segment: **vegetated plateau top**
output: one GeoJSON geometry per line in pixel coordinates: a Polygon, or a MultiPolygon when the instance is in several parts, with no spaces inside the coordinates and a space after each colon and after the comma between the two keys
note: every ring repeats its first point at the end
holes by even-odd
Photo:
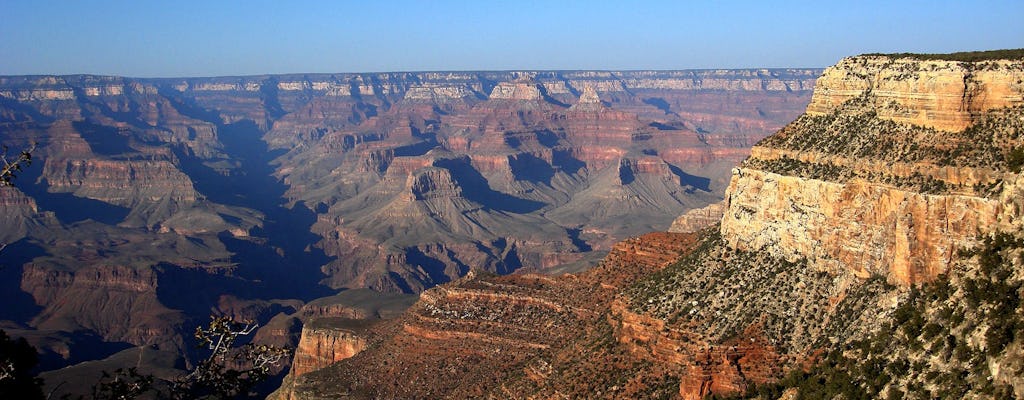
{"type": "Polygon", "coordinates": [[[943,54],[892,53],[888,54],[882,53],[873,53],[863,54],[859,56],[870,56],[894,58],[909,58],[919,60],[931,60],[972,62],[1011,59],[1024,59],[1024,48],[1021,49],[1006,49],[982,51],[959,52],[943,54]]]}

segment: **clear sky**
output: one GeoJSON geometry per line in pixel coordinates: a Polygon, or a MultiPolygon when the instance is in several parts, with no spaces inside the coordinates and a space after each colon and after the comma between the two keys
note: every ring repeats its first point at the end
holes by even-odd
{"type": "Polygon", "coordinates": [[[95,1],[0,0],[0,74],[65,74],[82,73],[148,77],[243,75],[271,73],[355,72],[443,70],[598,69],[662,69],[776,67],[825,67],[844,56],[870,52],[943,52],[1024,47],[1024,1],[825,1],[713,1],[709,0],[645,1],[414,1],[164,0],[95,1]]]}

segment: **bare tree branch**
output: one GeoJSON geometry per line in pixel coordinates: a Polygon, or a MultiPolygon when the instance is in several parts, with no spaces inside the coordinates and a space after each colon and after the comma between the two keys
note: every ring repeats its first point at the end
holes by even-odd
{"type": "Polygon", "coordinates": [[[13,186],[12,180],[16,177],[16,173],[21,171],[24,166],[29,166],[32,161],[32,153],[36,147],[34,142],[29,148],[21,151],[17,158],[8,161],[7,154],[8,146],[2,146],[2,151],[0,151],[0,186],[13,186]]]}

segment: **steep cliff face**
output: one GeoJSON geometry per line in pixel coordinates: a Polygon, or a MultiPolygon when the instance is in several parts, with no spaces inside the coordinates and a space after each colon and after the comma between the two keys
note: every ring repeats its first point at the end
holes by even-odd
{"type": "Polygon", "coordinates": [[[22,276],[21,288],[33,296],[36,302],[45,308],[30,322],[33,327],[40,330],[73,332],[85,329],[97,333],[109,342],[126,342],[138,345],[158,345],[171,348],[184,348],[183,344],[177,336],[175,331],[185,318],[181,313],[167,308],[160,303],[156,294],[157,275],[155,271],[116,265],[97,265],[73,271],[61,271],[35,266],[27,266],[22,276]]]}
{"type": "Polygon", "coordinates": [[[338,361],[352,357],[363,350],[367,344],[367,339],[360,334],[373,322],[369,320],[353,320],[334,318],[319,318],[313,322],[305,324],[302,329],[301,338],[295,350],[295,355],[289,375],[295,377],[324,368],[338,361]]]}
{"type": "Polygon", "coordinates": [[[937,60],[921,60],[910,57],[901,58],[883,55],[867,55],[847,58],[825,71],[816,84],[812,100],[807,109],[808,115],[824,115],[843,107],[844,103],[870,92],[869,100],[864,107],[876,110],[878,118],[954,132],[959,132],[976,123],[990,110],[1024,104],[1024,71],[1019,60],[995,60],[976,62],[937,60]]]}
{"type": "Polygon", "coordinates": [[[1014,223],[1020,210],[1013,203],[1019,167],[1011,160],[1024,144],[1021,137],[1024,63],[1019,60],[999,60],[976,62],[934,61],[882,56],[862,56],[846,59],[824,73],[806,114],[753,148],[751,158],[735,170],[727,194],[728,209],[721,228],[731,245],[745,249],[765,249],[790,260],[805,259],[813,266],[831,271],[851,267],[859,276],[884,275],[893,283],[910,284],[930,280],[946,272],[958,249],[973,246],[978,235],[1014,223]]]}

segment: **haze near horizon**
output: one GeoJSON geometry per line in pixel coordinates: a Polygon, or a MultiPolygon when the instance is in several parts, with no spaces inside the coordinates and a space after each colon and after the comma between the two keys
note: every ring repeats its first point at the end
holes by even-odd
{"type": "Polygon", "coordinates": [[[594,70],[808,67],[824,67],[847,55],[874,52],[911,52],[934,53],[1024,47],[1023,3],[1014,1],[959,2],[898,2],[868,1],[843,4],[799,1],[783,3],[743,1],[701,2],[650,1],[637,4],[569,2],[422,2],[408,1],[366,2],[184,1],[175,3],[115,1],[84,2],[66,1],[40,2],[7,2],[0,7],[0,74],[94,74],[139,77],[172,77],[309,73],[456,70],[594,70]]]}

